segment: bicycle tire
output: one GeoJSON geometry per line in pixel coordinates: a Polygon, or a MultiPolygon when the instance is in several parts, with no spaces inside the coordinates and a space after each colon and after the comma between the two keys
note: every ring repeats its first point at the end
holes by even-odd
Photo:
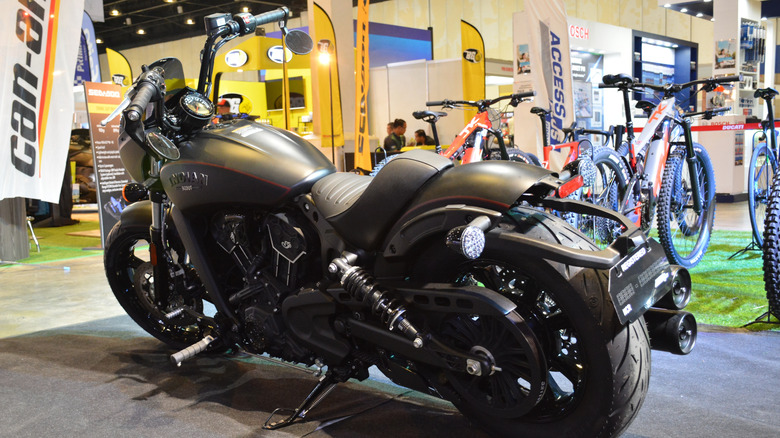
{"type": "MultiPolygon", "coordinates": [[[[542,167],[541,163],[538,158],[534,154],[527,152],[521,150],[517,148],[507,148],[506,150],[509,157],[509,161],[521,162],[537,166],[542,167]]],[[[489,158],[491,160],[501,160],[501,155],[500,150],[491,150],[489,158]]]]}
{"type": "Polygon", "coordinates": [[[763,246],[764,225],[769,194],[775,174],[777,170],[777,161],[775,156],[770,150],[765,143],[760,143],[753,152],[751,158],[748,179],[748,195],[749,213],[754,241],[759,246],[763,246]]]}
{"type": "Polygon", "coordinates": [[[771,188],[765,218],[763,246],[763,265],[765,288],[767,298],[769,306],[769,312],[780,319],[780,178],[775,176],[771,188]]]}
{"type": "MultiPolygon", "coordinates": [[[[620,195],[626,189],[628,174],[623,161],[615,150],[604,146],[593,149],[593,162],[596,169],[596,177],[594,183],[584,191],[583,200],[614,211],[619,211],[619,201],[620,195]]],[[[580,221],[579,229],[601,248],[608,246],[617,236],[620,230],[620,224],[609,219],[598,216],[589,217],[585,215],[580,221]]]]}
{"type": "Polygon", "coordinates": [[[691,269],[700,262],[709,245],[714,218],[715,202],[715,185],[714,172],[709,155],[700,144],[695,143],[694,148],[699,169],[696,176],[699,183],[702,200],[702,211],[700,215],[692,211],[691,175],[689,175],[686,150],[672,154],[668,158],[661,185],[656,213],[660,241],[670,262],[691,269]]]}

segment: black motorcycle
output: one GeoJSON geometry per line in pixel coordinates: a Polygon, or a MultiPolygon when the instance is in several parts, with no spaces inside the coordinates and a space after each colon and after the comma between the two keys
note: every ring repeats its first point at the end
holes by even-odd
{"type": "Polygon", "coordinates": [[[206,40],[197,90],[185,87],[180,63],[171,57],[146,66],[117,112],[123,115],[119,140],[122,161],[136,182],[123,189],[129,204],[106,240],[105,267],[109,283],[123,309],[147,332],[179,351],[170,357],[176,365],[204,351],[213,354],[243,352],[314,367],[323,374],[317,386],[298,408],[263,427],[278,428],[302,417],[340,381],[365,378],[373,365],[397,384],[448,400],[475,423],[502,436],[614,436],[625,429],[639,410],[647,391],[650,373],[650,332],[653,346],[687,354],[696,338],[696,324],[691,314],[652,306],[678,307],[691,290],[687,270],[667,264],[663,249],[623,217],[595,205],[557,197],[570,178],[518,162],[490,161],[458,166],[430,151],[408,151],[386,165],[375,177],[337,172],[331,162],[312,145],[290,132],[244,119],[213,125],[214,103],[209,100],[213,63],[218,49],[229,39],[253,33],[257,25],[279,22],[290,50],[305,55],[313,45],[307,34],[286,29],[287,8],[263,14],[214,14],[206,17],[206,40]],[[549,210],[599,215],[623,224],[623,235],[603,251],[549,210]]]}

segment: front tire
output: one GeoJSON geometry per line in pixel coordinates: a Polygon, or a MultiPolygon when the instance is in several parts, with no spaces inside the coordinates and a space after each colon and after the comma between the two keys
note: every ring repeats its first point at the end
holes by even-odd
{"type": "Polygon", "coordinates": [[[769,312],[776,317],[780,319],[780,177],[775,176],[772,184],[767,206],[764,228],[763,251],[763,268],[766,294],[769,306],[769,312]]]}
{"type": "Polygon", "coordinates": [[[686,152],[670,154],[665,168],[658,200],[657,216],[659,239],[670,262],[691,269],[698,265],[707,250],[709,244],[714,220],[715,200],[715,181],[713,168],[709,155],[701,145],[695,144],[697,175],[690,175],[686,152]],[[697,214],[693,209],[693,198],[692,185],[694,178],[700,189],[702,210],[697,214]]]}
{"type": "MultiPolygon", "coordinates": [[[[514,251],[495,243],[489,233],[484,254],[477,260],[464,263],[443,253],[422,255],[419,266],[429,273],[425,280],[444,281],[443,275],[461,285],[483,287],[502,294],[518,305],[510,315],[517,315],[531,328],[543,351],[543,380],[546,387],[534,406],[522,415],[512,415],[509,406],[520,410],[524,401],[520,396],[512,406],[510,394],[534,394],[535,382],[521,374],[519,378],[494,375],[485,378],[496,382],[474,382],[471,387],[463,384],[474,378],[463,374],[460,384],[452,383],[449,375],[442,384],[442,376],[437,374],[439,392],[449,399],[470,419],[499,436],[528,437],[552,436],[603,437],[619,435],[631,422],[639,410],[647,393],[650,373],[650,353],[648,333],[642,318],[626,326],[619,324],[609,293],[607,273],[533,258],[519,259],[514,251]],[[490,402],[497,397],[488,397],[481,402],[472,394],[463,394],[462,387],[474,388],[481,386],[501,396],[500,408],[491,414],[490,402]],[[441,272],[438,277],[429,272],[441,272]]],[[[508,215],[512,221],[501,225],[502,229],[554,244],[595,251],[595,246],[560,218],[531,209],[517,208],[508,215]]],[[[485,354],[496,358],[496,365],[503,369],[523,369],[518,362],[521,351],[529,351],[520,344],[503,346],[500,350],[506,356],[513,351],[518,353],[503,364],[490,346],[475,345],[471,351],[487,350],[485,354]]],[[[462,318],[468,324],[460,331],[478,339],[484,336],[471,325],[482,325],[481,317],[462,318]]],[[[454,348],[464,348],[463,342],[469,337],[453,336],[460,343],[450,343],[454,348]]],[[[534,370],[535,360],[529,357],[527,369],[534,370]]]]}
{"type": "MultiPolygon", "coordinates": [[[[149,226],[140,225],[125,225],[118,221],[107,236],[104,257],[104,263],[108,282],[119,303],[131,318],[142,328],[154,337],[176,349],[182,349],[202,339],[204,335],[193,317],[185,313],[170,320],[165,318],[165,314],[183,306],[188,306],[197,311],[203,311],[203,301],[198,298],[185,296],[176,292],[171,293],[168,301],[162,309],[158,306],[154,290],[154,279],[149,248],[150,240],[149,226]]],[[[179,254],[178,258],[183,258],[183,254],[179,254]]]]}
{"type": "Polygon", "coordinates": [[[765,143],[761,143],[753,152],[751,158],[748,179],[748,194],[749,212],[754,241],[759,246],[763,246],[764,225],[772,182],[777,169],[777,165],[775,155],[770,150],[765,143]]]}

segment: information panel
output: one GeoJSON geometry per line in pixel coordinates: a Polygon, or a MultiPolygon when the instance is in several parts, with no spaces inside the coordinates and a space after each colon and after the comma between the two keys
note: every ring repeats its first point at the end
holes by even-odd
{"type": "Polygon", "coordinates": [[[97,198],[101,229],[101,241],[104,248],[107,235],[113,226],[119,221],[121,212],[127,206],[122,196],[123,186],[133,180],[124,168],[121,161],[118,147],[119,125],[120,117],[116,117],[105,126],[100,126],[101,122],[122,102],[121,87],[117,85],[89,82],[84,82],[85,93],[88,112],[96,181],[97,185],[97,198]]]}

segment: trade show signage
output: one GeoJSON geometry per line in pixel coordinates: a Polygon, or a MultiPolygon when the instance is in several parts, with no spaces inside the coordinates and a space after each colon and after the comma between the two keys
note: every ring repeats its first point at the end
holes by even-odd
{"type": "Polygon", "coordinates": [[[355,168],[371,169],[372,165],[370,153],[368,117],[367,110],[369,79],[369,0],[359,0],[356,34],[356,75],[355,79],[356,91],[356,121],[355,168]]]}
{"type": "MultiPolygon", "coordinates": [[[[461,62],[462,72],[463,100],[477,101],[485,98],[485,71],[484,42],[480,32],[471,24],[461,19],[461,44],[463,56],[461,62]]],[[[476,113],[476,109],[468,109],[463,111],[464,123],[468,124],[476,113]]]]}
{"type": "Polygon", "coordinates": [[[101,78],[100,67],[97,48],[96,39],[93,22],[88,14],[84,11],[81,32],[80,46],[78,54],[74,81],[74,85],[80,85],[87,81],[101,82],[101,78]]]}
{"type": "Polygon", "coordinates": [[[119,221],[120,215],[126,204],[122,196],[123,186],[133,180],[122,164],[119,153],[118,142],[120,117],[116,117],[104,126],[100,124],[122,101],[121,86],[114,84],[106,84],[90,82],[85,82],[84,86],[89,120],[92,150],[97,187],[97,197],[101,229],[101,239],[104,247],[106,237],[113,226],[119,221]]]}
{"type": "Polygon", "coordinates": [[[515,64],[517,68],[515,72],[515,90],[520,91],[536,91],[536,97],[533,105],[545,107],[551,111],[547,135],[552,145],[562,143],[564,139],[563,129],[569,127],[574,120],[574,112],[569,41],[570,31],[563,1],[559,0],[552,0],[544,2],[527,2],[525,11],[514,15],[514,26],[515,64]]]}
{"type": "Polygon", "coordinates": [[[74,110],[73,83],[80,40],[83,11],[83,0],[73,0],[66,3],[60,0],[45,2],[17,1],[8,12],[0,16],[0,41],[4,42],[3,58],[0,64],[0,157],[0,198],[24,197],[58,203],[67,157],[74,110]]]}

